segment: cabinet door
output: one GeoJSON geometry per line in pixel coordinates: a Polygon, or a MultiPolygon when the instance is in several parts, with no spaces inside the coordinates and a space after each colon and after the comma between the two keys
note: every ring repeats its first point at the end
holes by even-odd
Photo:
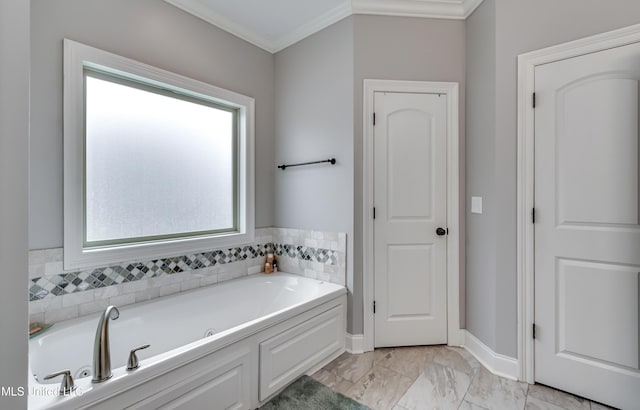
{"type": "Polygon", "coordinates": [[[269,339],[260,344],[260,400],[263,401],[313,366],[332,354],[344,347],[345,327],[343,305],[339,305],[269,339]]]}
{"type": "Polygon", "coordinates": [[[164,389],[160,393],[133,405],[130,409],[150,410],[155,409],[165,409],[198,410],[202,409],[217,410],[232,410],[250,409],[251,395],[250,389],[251,385],[250,376],[251,367],[250,362],[251,355],[249,349],[244,349],[234,354],[226,356],[225,351],[217,352],[214,356],[221,359],[207,360],[201,368],[207,369],[185,379],[178,379],[179,383],[164,389]]]}

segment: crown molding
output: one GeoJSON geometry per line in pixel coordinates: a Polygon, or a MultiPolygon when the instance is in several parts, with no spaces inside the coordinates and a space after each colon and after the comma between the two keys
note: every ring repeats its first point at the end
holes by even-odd
{"type": "Polygon", "coordinates": [[[275,53],[353,14],[362,14],[396,16],[427,18],[465,20],[484,0],[345,0],[343,4],[304,24],[283,36],[274,40],[268,39],[247,27],[233,21],[203,5],[196,0],[163,0],[174,6],[271,53],[275,53]]]}
{"type": "Polygon", "coordinates": [[[465,19],[464,0],[442,0],[438,1],[422,0],[396,0],[392,2],[385,0],[352,0],[352,8],[354,14],[363,14],[428,18],[451,19],[465,19]]]}
{"type": "Polygon", "coordinates": [[[464,19],[468,18],[479,6],[483,1],[484,0],[463,0],[464,19]]]}
{"type": "Polygon", "coordinates": [[[426,18],[451,19],[456,19],[465,20],[481,4],[483,0],[396,0],[392,2],[385,0],[351,0],[352,6],[353,14],[365,14],[399,16],[426,18]]]}
{"type": "Polygon", "coordinates": [[[203,5],[196,1],[188,0],[163,0],[166,2],[227,32],[271,53],[276,52],[273,43],[259,34],[243,25],[237,23],[203,5]]]}
{"type": "Polygon", "coordinates": [[[348,2],[345,3],[325,13],[313,20],[302,25],[274,42],[273,47],[274,53],[280,51],[325,28],[353,14],[351,4],[348,2]]]}

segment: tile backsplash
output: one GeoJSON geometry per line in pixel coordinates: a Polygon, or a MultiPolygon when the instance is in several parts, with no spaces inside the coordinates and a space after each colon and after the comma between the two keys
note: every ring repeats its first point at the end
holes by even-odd
{"type": "Polygon", "coordinates": [[[268,252],[275,252],[281,271],[301,275],[344,285],[346,272],[346,234],[281,228],[264,228],[256,230],[255,243],[245,246],[146,261],[137,261],[79,271],[63,271],[62,248],[32,251],[29,255],[29,295],[30,321],[52,323],[101,311],[109,305],[121,306],[151,299],[256,273],[263,271],[264,259],[268,252]]]}

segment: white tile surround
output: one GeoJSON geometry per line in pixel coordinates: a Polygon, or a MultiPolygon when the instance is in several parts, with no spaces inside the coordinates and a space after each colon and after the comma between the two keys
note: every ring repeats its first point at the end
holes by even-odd
{"type": "Polygon", "coordinates": [[[346,283],[346,233],[335,233],[295,229],[283,228],[274,228],[274,243],[285,244],[290,244],[312,248],[329,249],[337,252],[337,264],[333,265],[325,264],[319,262],[302,260],[298,258],[292,258],[284,254],[278,257],[279,269],[284,272],[298,274],[307,277],[339,284],[344,286],[346,283]]]}
{"type": "MultiPolygon", "coordinates": [[[[244,260],[170,274],[56,296],[52,296],[29,302],[30,322],[53,323],[99,312],[109,305],[123,306],[233,279],[263,272],[264,257],[257,257],[244,260]]],[[[281,271],[344,285],[346,281],[346,234],[295,229],[275,228],[257,228],[254,244],[282,244],[332,250],[336,252],[336,264],[330,264],[290,257],[284,252],[277,260],[281,271]]],[[[29,251],[29,279],[64,274],[62,260],[63,248],[29,251]]]]}

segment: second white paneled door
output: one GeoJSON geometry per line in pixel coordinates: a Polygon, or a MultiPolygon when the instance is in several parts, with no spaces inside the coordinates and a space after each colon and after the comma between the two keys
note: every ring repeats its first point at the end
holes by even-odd
{"type": "Polygon", "coordinates": [[[640,251],[639,150],[640,42],[546,64],[535,69],[536,98],[535,121],[535,380],[542,383],[624,409],[640,409],[640,251]]]}
{"type": "Polygon", "coordinates": [[[447,343],[447,238],[446,234],[447,208],[447,96],[436,94],[376,92],[374,96],[375,123],[374,130],[374,198],[375,202],[374,247],[375,347],[438,344],[447,343]]]}

